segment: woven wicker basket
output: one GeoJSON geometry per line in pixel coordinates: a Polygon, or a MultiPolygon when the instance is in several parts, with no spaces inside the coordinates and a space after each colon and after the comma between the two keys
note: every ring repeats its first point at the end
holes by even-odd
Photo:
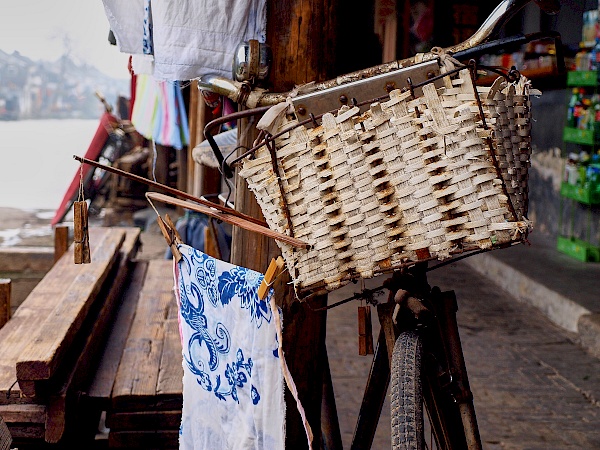
{"type": "MultiPolygon", "coordinates": [[[[374,103],[362,114],[358,107],[342,107],[336,114],[326,113],[318,127],[297,126],[275,140],[275,148],[260,147],[252,159],[246,159],[240,172],[255,195],[270,228],[294,236],[311,244],[310,249],[298,249],[279,243],[296,287],[300,291],[332,290],[358,277],[366,278],[426,259],[445,259],[467,251],[505,246],[525,238],[530,225],[527,219],[527,180],[531,149],[529,83],[523,76],[513,84],[499,78],[491,87],[474,89],[468,68],[445,80],[446,86],[438,89],[432,84],[423,85],[423,97],[413,98],[410,92],[392,91],[388,101],[374,103]],[[481,118],[480,110],[484,110],[485,122],[481,118]],[[276,155],[276,165],[272,163],[272,154],[276,155]]],[[[279,129],[289,128],[298,123],[292,114],[279,129]]]]}

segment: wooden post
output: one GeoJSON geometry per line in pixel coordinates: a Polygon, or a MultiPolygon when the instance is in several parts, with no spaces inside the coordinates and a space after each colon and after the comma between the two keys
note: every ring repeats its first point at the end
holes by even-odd
{"type": "Polygon", "coordinates": [[[64,225],[58,225],[55,227],[54,246],[54,260],[55,264],[67,251],[69,246],[69,230],[68,226],[64,225]]]}
{"type": "Polygon", "coordinates": [[[6,322],[7,323],[11,316],[11,279],[0,279],[0,328],[2,328],[6,322]]]}
{"type": "MultiPolygon", "coordinates": [[[[274,92],[289,90],[296,85],[312,81],[321,81],[333,77],[334,73],[336,27],[335,0],[317,0],[309,2],[298,0],[286,1],[268,0],[267,41],[273,51],[273,61],[270,81],[274,92]]],[[[322,296],[311,300],[310,304],[297,302],[292,288],[287,282],[290,278],[281,277],[275,286],[278,302],[282,308],[285,326],[283,332],[283,346],[289,368],[298,389],[299,395],[314,435],[313,448],[321,448],[321,411],[326,323],[326,311],[312,311],[325,305],[328,297],[322,296]]],[[[275,242],[257,234],[234,228],[231,260],[235,264],[263,272],[267,269],[270,260],[281,253],[275,242]]],[[[286,390],[286,448],[300,449],[308,448],[304,428],[291,395],[286,390]]],[[[252,193],[247,189],[245,181],[237,178],[235,208],[256,217],[263,217],[252,193]]],[[[248,127],[248,121],[244,120],[239,124],[240,144],[250,147],[256,135],[254,126],[248,127]]]]}
{"type": "Polygon", "coordinates": [[[196,196],[195,187],[196,168],[192,155],[194,147],[202,141],[199,131],[203,130],[202,121],[202,115],[199,106],[199,94],[197,82],[196,80],[192,80],[190,85],[189,108],[189,114],[188,121],[190,130],[190,140],[187,152],[188,163],[187,172],[187,187],[186,191],[196,196]]]}
{"type": "Polygon", "coordinates": [[[190,96],[190,148],[188,154],[188,192],[198,197],[203,195],[216,194],[220,193],[221,177],[219,170],[217,169],[195,163],[192,156],[194,147],[201,143],[204,139],[203,133],[206,124],[213,119],[211,111],[207,108],[202,96],[197,88],[197,81],[192,81],[190,96]]]}

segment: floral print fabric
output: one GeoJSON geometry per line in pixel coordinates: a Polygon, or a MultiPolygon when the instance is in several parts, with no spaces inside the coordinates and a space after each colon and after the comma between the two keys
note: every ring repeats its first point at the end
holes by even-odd
{"type": "Polygon", "coordinates": [[[263,278],[262,274],[215,259],[187,245],[179,245],[182,259],[174,265],[175,288],[179,309],[179,321],[182,346],[184,375],[183,382],[183,409],[180,433],[180,450],[219,449],[284,449],[285,408],[282,371],[278,356],[277,329],[269,303],[272,290],[266,300],[259,300],[257,290],[263,278]]]}

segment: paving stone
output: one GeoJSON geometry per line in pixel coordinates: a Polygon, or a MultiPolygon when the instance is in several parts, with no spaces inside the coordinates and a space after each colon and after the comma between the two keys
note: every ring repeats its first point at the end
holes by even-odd
{"type": "MultiPolygon", "coordinates": [[[[455,289],[459,304],[458,321],[484,449],[600,449],[600,361],[582,349],[578,344],[576,334],[565,331],[552,323],[536,309],[516,300],[488,279],[476,273],[465,263],[455,263],[430,273],[430,284],[439,286],[444,290],[455,289]]],[[[328,311],[327,344],[344,448],[349,448],[372,358],[358,356],[357,302],[351,302],[328,311]]],[[[376,434],[373,449],[390,448],[390,421],[389,402],[386,401],[376,434]]],[[[359,289],[352,285],[330,294],[330,303],[350,296],[359,289]]],[[[379,329],[376,311],[372,309],[375,341],[379,329]]],[[[374,286],[383,279],[369,282],[368,287],[374,286]]]]}

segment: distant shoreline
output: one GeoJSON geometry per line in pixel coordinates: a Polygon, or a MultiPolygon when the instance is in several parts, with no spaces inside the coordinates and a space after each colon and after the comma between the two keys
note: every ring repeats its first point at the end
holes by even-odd
{"type": "Polygon", "coordinates": [[[46,209],[21,209],[10,207],[0,207],[0,247],[30,246],[34,247],[53,246],[53,232],[50,222],[54,211],[46,209]]]}

